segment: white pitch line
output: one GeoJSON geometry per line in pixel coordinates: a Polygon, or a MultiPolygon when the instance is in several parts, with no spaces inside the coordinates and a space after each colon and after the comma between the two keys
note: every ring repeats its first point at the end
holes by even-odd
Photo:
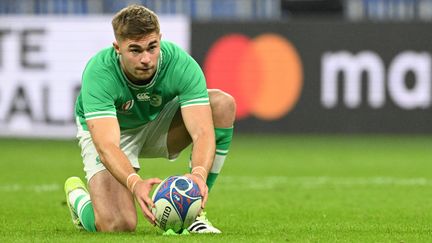
{"type": "Polygon", "coordinates": [[[241,176],[224,176],[222,174],[216,183],[224,187],[232,188],[237,187],[249,189],[271,189],[283,186],[294,186],[306,188],[313,188],[329,186],[345,187],[366,186],[404,186],[408,187],[413,186],[432,186],[432,179],[428,179],[420,177],[414,178],[377,177],[305,177],[271,176],[263,177],[241,176]]]}
{"type": "MultiPolygon", "coordinates": [[[[255,190],[272,189],[279,187],[292,186],[306,188],[316,188],[329,186],[338,187],[374,186],[393,186],[416,187],[421,186],[432,187],[432,179],[417,177],[409,178],[383,177],[308,177],[269,176],[262,177],[248,176],[225,176],[222,174],[218,179],[215,186],[230,190],[236,188],[255,190]]],[[[27,184],[12,183],[8,184],[0,184],[0,192],[20,192],[24,191],[42,193],[62,190],[62,185],[57,183],[35,184],[31,185],[27,184]]]]}
{"type": "Polygon", "coordinates": [[[60,184],[50,183],[52,184],[36,184],[32,185],[24,184],[12,183],[14,184],[0,184],[0,191],[3,192],[22,192],[20,191],[35,192],[40,193],[57,191],[61,190],[61,188],[60,184]]]}

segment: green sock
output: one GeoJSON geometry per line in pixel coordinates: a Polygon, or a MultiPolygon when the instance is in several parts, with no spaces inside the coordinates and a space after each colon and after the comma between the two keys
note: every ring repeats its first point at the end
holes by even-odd
{"type": "Polygon", "coordinates": [[[90,197],[88,194],[84,194],[80,196],[75,200],[74,205],[75,212],[78,212],[78,216],[82,225],[83,225],[84,229],[90,232],[96,232],[95,220],[93,207],[91,202],[90,197]]]}
{"type": "Polygon", "coordinates": [[[230,128],[215,128],[216,146],[216,151],[215,158],[213,162],[213,165],[208,175],[206,183],[210,191],[214,184],[222,168],[227,155],[228,154],[233,135],[233,127],[228,127],[230,128]]]}

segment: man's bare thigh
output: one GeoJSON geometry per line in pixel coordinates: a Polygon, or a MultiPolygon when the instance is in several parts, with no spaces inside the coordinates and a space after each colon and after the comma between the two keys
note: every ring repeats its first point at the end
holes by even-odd
{"type": "Polygon", "coordinates": [[[181,110],[179,109],[174,116],[170,125],[167,138],[167,146],[169,154],[170,155],[176,155],[178,154],[184,149],[191,144],[192,140],[186,128],[181,114],[181,110]]]}
{"type": "Polygon", "coordinates": [[[104,170],[99,172],[92,177],[89,182],[89,190],[95,214],[95,221],[98,231],[130,231],[135,229],[137,218],[133,195],[129,191],[129,190],[117,181],[108,170],[104,170]]]}

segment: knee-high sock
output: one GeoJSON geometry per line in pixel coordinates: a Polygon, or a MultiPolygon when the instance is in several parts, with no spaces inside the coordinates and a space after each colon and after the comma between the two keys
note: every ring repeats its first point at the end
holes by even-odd
{"type": "Polygon", "coordinates": [[[88,193],[82,190],[78,190],[82,192],[78,192],[77,196],[72,200],[74,209],[77,213],[80,221],[85,230],[89,231],[90,232],[96,232],[95,219],[93,207],[88,193]]]}
{"type": "Polygon", "coordinates": [[[228,127],[230,128],[215,128],[216,147],[216,151],[215,158],[213,162],[213,166],[209,172],[208,177],[206,183],[210,191],[214,184],[223,166],[229,150],[233,135],[233,127],[228,127]]]}

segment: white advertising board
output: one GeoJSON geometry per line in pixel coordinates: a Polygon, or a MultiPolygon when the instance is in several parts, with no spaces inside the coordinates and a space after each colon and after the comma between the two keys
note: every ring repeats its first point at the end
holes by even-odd
{"type": "MultiPolygon", "coordinates": [[[[79,92],[82,72],[89,58],[102,48],[112,45],[114,39],[111,23],[111,16],[37,17],[25,17],[14,16],[10,17],[0,17],[0,136],[21,137],[74,138],[76,131],[73,110],[76,97],[79,92]]],[[[189,52],[190,24],[188,18],[181,16],[160,16],[162,38],[174,42],[189,52]]]]}

